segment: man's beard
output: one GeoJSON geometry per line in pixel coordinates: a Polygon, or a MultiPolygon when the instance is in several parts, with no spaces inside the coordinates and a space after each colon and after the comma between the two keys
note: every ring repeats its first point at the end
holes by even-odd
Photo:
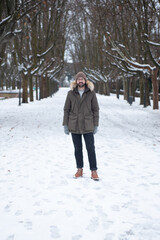
{"type": "Polygon", "coordinates": [[[79,87],[81,88],[85,86],[85,82],[84,84],[79,83],[78,86],[79,87]]]}

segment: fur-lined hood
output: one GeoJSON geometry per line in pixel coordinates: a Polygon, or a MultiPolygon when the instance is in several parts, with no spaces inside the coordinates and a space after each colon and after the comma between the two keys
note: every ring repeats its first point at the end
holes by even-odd
{"type": "MultiPolygon", "coordinates": [[[[91,81],[87,80],[86,79],[86,84],[88,88],[89,88],[91,92],[94,90],[94,85],[91,81]]],[[[72,82],[71,81],[70,87],[72,91],[76,88],[77,84],[76,80],[72,82]]]]}

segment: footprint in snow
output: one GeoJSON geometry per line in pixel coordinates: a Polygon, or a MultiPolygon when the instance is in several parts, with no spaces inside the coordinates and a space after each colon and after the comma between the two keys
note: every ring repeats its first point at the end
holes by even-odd
{"type": "Polygon", "coordinates": [[[108,233],[107,235],[106,233],[104,240],[113,240],[114,238],[114,234],[110,233],[108,233]]]}
{"type": "Polygon", "coordinates": [[[111,208],[112,211],[120,211],[119,206],[117,205],[112,205],[111,208]]]}
{"type": "Polygon", "coordinates": [[[132,230],[128,230],[130,231],[127,231],[123,234],[120,235],[119,240],[129,240],[128,236],[129,238],[129,236],[133,237],[134,233],[133,234],[132,230]]]}
{"type": "Polygon", "coordinates": [[[43,214],[42,210],[38,210],[40,211],[37,211],[33,214],[36,215],[42,215],[43,214]]]}
{"type": "Polygon", "coordinates": [[[102,225],[104,229],[109,229],[110,227],[111,225],[112,227],[113,223],[112,221],[106,221],[104,219],[102,225]]]}
{"type": "Polygon", "coordinates": [[[73,216],[72,211],[68,210],[66,210],[65,213],[67,217],[72,217],[73,216]]]}
{"type": "Polygon", "coordinates": [[[63,205],[65,203],[62,201],[57,201],[58,206],[59,205],[63,205]]]}
{"type": "Polygon", "coordinates": [[[32,205],[35,206],[40,206],[40,202],[36,202],[32,205]]]}
{"type": "Polygon", "coordinates": [[[32,222],[28,220],[27,220],[24,225],[25,228],[27,228],[27,230],[32,230],[32,222]]]}
{"type": "Polygon", "coordinates": [[[58,238],[60,238],[59,230],[58,230],[57,226],[50,226],[51,237],[55,239],[58,238]]]}
{"type": "Polygon", "coordinates": [[[22,210],[17,210],[15,213],[16,216],[18,216],[22,214],[22,210]]]}
{"type": "Polygon", "coordinates": [[[97,207],[96,205],[96,210],[99,216],[104,219],[108,219],[108,215],[103,211],[102,207],[98,205],[97,207]]]}
{"type": "Polygon", "coordinates": [[[5,212],[10,212],[10,205],[6,205],[4,209],[5,209],[5,212]]]}
{"type": "Polygon", "coordinates": [[[48,215],[52,215],[57,211],[55,210],[51,210],[49,211],[44,213],[43,215],[48,216],[48,215]]]}
{"type": "Polygon", "coordinates": [[[14,238],[15,240],[14,235],[11,235],[5,240],[14,240],[14,238]]]}
{"type": "Polygon", "coordinates": [[[99,225],[99,221],[98,218],[93,218],[90,222],[87,228],[86,229],[91,232],[95,232],[98,225],[99,225]]]}
{"type": "Polygon", "coordinates": [[[82,235],[76,235],[72,237],[72,240],[80,240],[81,237],[82,239],[82,235]]]}
{"type": "Polygon", "coordinates": [[[68,185],[68,182],[65,180],[61,180],[61,182],[59,182],[63,185],[68,185]]]}

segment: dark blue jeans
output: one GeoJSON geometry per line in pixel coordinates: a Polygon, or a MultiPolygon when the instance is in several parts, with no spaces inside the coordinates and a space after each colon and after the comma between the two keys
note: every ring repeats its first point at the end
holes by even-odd
{"type": "Polygon", "coordinates": [[[82,143],[82,135],[83,135],[85,142],[88,155],[89,164],[90,166],[90,170],[97,170],[97,164],[95,150],[94,141],[94,137],[93,133],[79,134],[73,134],[72,132],[72,138],[74,146],[75,151],[75,155],[77,168],[83,168],[84,163],[83,162],[83,153],[82,148],[83,150],[82,143]]]}

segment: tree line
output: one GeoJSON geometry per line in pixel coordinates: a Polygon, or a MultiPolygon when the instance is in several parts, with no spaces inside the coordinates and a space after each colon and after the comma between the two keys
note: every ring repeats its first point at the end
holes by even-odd
{"type": "Polygon", "coordinates": [[[36,93],[36,99],[41,99],[50,95],[58,90],[58,82],[57,77],[63,67],[64,61],[64,56],[66,37],[66,26],[67,22],[66,19],[67,15],[66,2],[65,0],[36,0],[1,0],[0,3],[0,86],[2,90],[5,85],[7,89],[11,87],[13,89],[22,87],[23,91],[22,98],[22,103],[28,103],[28,98],[33,102],[33,87],[35,87],[36,93]]]}
{"type": "Polygon", "coordinates": [[[96,91],[101,94],[110,95],[111,92],[115,92],[119,98],[119,94],[123,94],[126,100],[132,99],[134,101],[136,95],[140,96],[140,104],[146,106],[150,105],[150,99],[153,98],[153,109],[159,109],[160,53],[160,0],[61,0],[0,0],[0,88],[6,87],[19,88],[23,87],[23,93],[22,98],[24,103],[28,102],[28,96],[30,101],[33,101],[33,87],[35,88],[37,100],[51,95],[58,90],[59,80],[67,64],[64,59],[66,48],[72,60],[75,75],[80,70],[85,72],[88,78],[94,82],[96,91]]]}
{"type": "Polygon", "coordinates": [[[108,95],[113,91],[116,92],[118,97],[120,92],[123,92],[125,100],[132,96],[133,102],[137,93],[140,97],[140,104],[144,104],[146,106],[150,105],[150,94],[153,99],[153,109],[158,109],[159,96],[160,66],[160,0],[96,0],[88,1],[74,0],[76,8],[72,13],[72,27],[70,32],[70,36],[72,40],[72,47],[70,50],[73,60],[75,71],[78,69],[84,69],[89,78],[95,81],[97,92],[108,95]]]}

